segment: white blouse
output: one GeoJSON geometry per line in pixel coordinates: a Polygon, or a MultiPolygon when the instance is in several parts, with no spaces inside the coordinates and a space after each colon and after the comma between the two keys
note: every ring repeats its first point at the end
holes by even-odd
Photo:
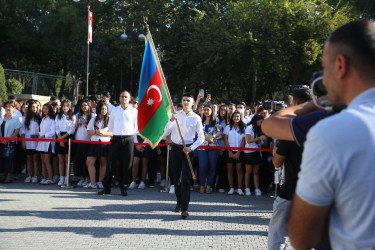
{"type": "Polygon", "coordinates": [[[69,116],[67,116],[64,114],[63,113],[60,120],[58,114],[55,119],[56,133],[57,134],[61,133],[62,132],[66,132],[70,135],[74,134],[75,130],[75,116],[73,115],[72,119],[69,119],[69,116]]]}
{"type": "MultiPolygon", "coordinates": [[[[225,129],[223,134],[228,136],[228,143],[230,147],[240,147],[241,145],[242,139],[246,138],[245,137],[245,134],[240,132],[240,130],[238,126],[236,130],[234,127],[230,128],[230,124],[225,127],[225,129]]],[[[238,151],[236,150],[231,150],[234,151],[238,151]]]]}
{"type": "MultiPolygon", "coordinates": [[[[246,128],[245,133],[245,135],[248,135],[248,133],[251,137],[251,139],[254,139],[255,135],[254,137],[254,130],[252,125],[250,125],[246,128]]],[[[251,143],[247,143],[246,137],[245,139],[246,142],[245,147],[248,148],[258,148],[258,147],[257,143],[253,142],[251,143]]],[[[246,153],[251,153],[255,151],[243,151],[246,153]]]]}
{"type": "MultiPolygon", "coordinates": [[[[40,130],[39,135],[41,136],[45,136],[45,139],[54,139],[56,138],[55,129],[55,120],[52,119],[48,117],[44,117],[40,125],[40,130]]],[[[50,143],[51,143],[52,151],[53,152],[55,152],[55,142],[49,142],[39,141],[36,150],[39,151],[44,152],[48,152],[48,150],[50,143]]]]}
{"type": "MultiPolygon", "coordinates": [[[[90,138],[91,136],[87,134],[87,130],[88,130],[82,123],[80,124],[81,121],[79,120],[78,119],[79,114],[76,114],[76,120],[78,124],[78,127],[75,135],[75,139],[78,140],[90,140],[90,138]]],[[[87,115],[83,115],[82,117],[86,120],[86,123],[90,122],[88,121],[87,120],[87,115]]]]}
{"type": "MultiPolygon", "coordinates": [[[[22,125],[20,132],[21,136],[23,133],[25,136],[25,138],[31,138],[31,135],[35,135],[39,137],[39,124],[37,120],[33,119],[30,120],[29,129],[26,128],[24,124],[25,120],[23,118],[22,125]]],[[[26,149],[36,149],[38,142],[36,141],[25,141],[26,149]]]]}
{"type": "MultiPolygon", "coordinates": [[[[109,142],[111,138],[110,136],[102,136],[92,135],[91,137],[91,141],[99,141],[109,142]]],[[[109,131],[108,126],[104,128],[103,129],[104,121],[103,119],[96,123],[96,125],[97,129],[101,129],[103,133],[104,132],[108,132],[109,131]]],[[[94,131],[95,129],[95,127],[94,126],[96,117],[92,117],[92,118],[89,123],[87,127],[87,130],[94,131]]]]}

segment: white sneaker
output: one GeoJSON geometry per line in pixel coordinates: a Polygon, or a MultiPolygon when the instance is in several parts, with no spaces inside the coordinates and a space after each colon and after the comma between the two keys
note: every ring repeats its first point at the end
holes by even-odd
{"type": "Polygon", "coordinates": [[[230,188],[229,193],[228,191],[228,195],[233,195],[235,191],[234,188],[230,188]]]}
{"type": "Polygon", "coordinates": [[[251,196],[251,192],[249,188],[246,188],[245,191],[245,195],[247,196],[251,196]]]}
{"type": "Polygon", "coordinates": [[[59,179],[59,176],[57,175],[53,178],[53,182],[54,184],[58,183],[59,179]]]}
{"type": "Polygon", "coordinates": [[[165,187],[165,183],[166,183],[164,179],[162,181],[161,179],[160,185],[161,187],[165,187]]]}
{"type": "Polygon", "coordinates": [[[93,185],[91,185],[91,183],[88,184],[83,187],[85,189],[97,189],[98,188],[97,184],[93,185]]]}
{"type": "Polygon", "coordinates": [[[138,189],[145,189],[146,186],[144,182],[143,181],[139,184],[138,189]]]}
{"type": "Polygon", "coordinates": [[[223,189],[219,189],[218,192],[220,193],[224,193],[226,191],[223,189]]]}
{"type": "Polygon", "coordinates": [[[67,185],[68,183],[67,184],[68,178],[66,177],[64,177],[64,185],[67,185]]]}
{"type": "Polygon", "coordinates": [[[85,184],[87,185],[86,181],[82,179],[80,179],[80,180],[77,184],[77,186],[86,186],[82,184],[86,183],[85,184]]]}
{"type": "Polygon", "coordinates": [[[38,183],[44,185],[47,180],[48,179],[44,179],[44,178],[38,183]]]}
{"type": "Polygon", "coordinates": [[[261,196],[262,194],[261,190],[257,189],[255,191],[255,195],[257,196],[261,196]]]}
{"type": "Polygon", "coordinates": [[[45,185],[48,185],[53,184],[53,181],[48,179],[44,181],[45,182],[41,184],[45,185]]]}
{"type": "Polygon", "coordinates": [[[38,178],[39,177],[35,176],[33,177],[32,178],[32,183],[35,183],[33,184],[38,183],[38,178]]]}
{"type": "Polygon", "coordinates": [[[30,183],[32,181],[32,177],[30,176],[26,177],[26,178],[24,182],[26,183],[30,183]]]}
{"type": "Polygon", "coordinates": [[[60,176],[60,177],[59,181],[57,185],[62,186],[60,185],[64,185],[64,178],[65,180],[64,176],[60,176]]]}
{"type": "Polygon", "coordinates": [[[104,187],[102,183],[103,182],[97,182],[97,184],[98,188],[103,189],[104,187]]]}
{"type": "Polygon", "coordinates": [[[132,181],[132,182],[129,187],[130,190],[135,189],[137,186],[135,181],[132,181]]]}
{"type": "Polygon", "coordinates": [[[175,186],[173,185],[170,186],[169,194],[175,194],[175,186]]]}
{"type": "Polygon", "coordinates": [[[240,189],[237,189],[237,193],[241,196],[245,195],[244,194],[242,190],[243,189],[238,188],[240,189]]]}

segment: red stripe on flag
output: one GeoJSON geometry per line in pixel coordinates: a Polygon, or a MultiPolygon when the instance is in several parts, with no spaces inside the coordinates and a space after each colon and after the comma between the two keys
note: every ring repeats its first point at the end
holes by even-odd
{"type": "Polygon", "coordinates": [[[163,95],[161,86],[162,82],[158,67],[156,67],[156,71],[147,88],[142,100],[139,104],[138,111],[138,129],[140,132],[144,129],[151,119],[160,106],[163,101],[163,95]]]}

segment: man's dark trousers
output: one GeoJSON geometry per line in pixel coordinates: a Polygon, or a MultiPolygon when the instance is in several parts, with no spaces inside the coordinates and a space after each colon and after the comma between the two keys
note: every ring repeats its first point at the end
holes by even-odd
{"type": "MultiPolygon", "coordinates": [[[[190,186],[191,174],[185,153],[183,151],[183,145],[172,145],[171,156],[173,172],[173,177],[175,188],[175,192],[177,199],[177,204],[181,206],[181,211],[188,211],[188,207],[190,200],[190,186]]],[[[189,155],[191,163],[193,163],[193,152],[190,152],[189,155]]]]}
{"type": "Polygon", "coordinates": [[[112,174],[111,167],[116,165],[116,160],[120,160],[119,177],[120,181],[119,184],[121,189],[126,189],[129,184],[130,176],[130,170],[132,166],[133,155],[134,151],[134,135],[127,135],[125,136],[113,136],[112,140],[112,144],[110,146],[106,172],[103,182],[104,190],[109,192],[111,189],[111,180],[112,174]]]}

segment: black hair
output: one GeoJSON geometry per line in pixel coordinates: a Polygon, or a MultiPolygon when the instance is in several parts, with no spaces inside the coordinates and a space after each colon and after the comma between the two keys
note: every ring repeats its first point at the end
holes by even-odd
{"type": "Polygon", "coordinates": [[[107,127],[109,122],[109,115],[108,106],[104,101],[100,101],[97,106],[96,109],[96,117],[94,123],[94,128],[97,129],[99,128],[96,125],[99,121],[103,119],[103,128],[107,127]],[[103,106],[106,106],[107,108],[107,114],[103,117],[102,118],[101,111],[101,110],[103,106]]]}
{"type": "Polygon", "coordinates": [[[9,95],[8,97],[8,101],[12,100],[16,100],[16,99],[15,95],[9,95]]]}
{"type": "Polygon", "coordinates": [[[260,126],[257,126],[257,121],[260,120],[264,120],[264,118],[260,115],[254,115],[250,122],[251,126],[252,125],[254,132],[254,137],[258,137],[262,135],[263,134],[260,126]]]}
{"type": "Polygon", "coordinates": [[[217,117],[221,123],[223,120],[225,120],[226,124],[228,123],[227,118],[228,110],[228,106],[226,104],[222,104],[224,105],[221,105],[218,111],[218,115],[217,117]],[[221,113],[220,111],[222,107],[225,107],[226,109],[226,113],[224,118],[221,117],[221,113]]]}
{"type": "Polygon", "coordinates": [[[194,95],[191,93],[187,92],[183,94],[182,97],[190,97],[194,99],[194,95]]]}
{"type": "Polygon", "coordinates": [[[40,125],[41,119],[41,118],[38,112],[34,113],[32,112],[31,107],[33,104],[37,105],[36,101],[32,100],[30,100],[27,102],[29,106],[28,107],[26,117],[24,123],[24,124],[28,131],[32,119],[36,120],[40,125]]]}
{"type": "Polygon", "coordinates": [[[338,54],[342,54],[349,59],[352,64],[360,74],[360,76],[373,82],[375,78],[375,22],[368,20],[358,20],[347,23],[336,30],[332,32],[327,40],[330,44],[331,60],[335,60],[338,54]]]}
{"type": "Polygon", "coordinates": [[[96,95],[92,95],[88,97],[88,100],[93,101],[95,101],[97,104],[99,100],[96,95]]]}
{"type": "Polygon", "coordinates": [[[52,105],[48,103],[45,103],[42,108],[42,110],[44,106],[48,107],[49,111],[48,109],[48,117],[51,119],[55,119],[55,114],[53,110],[52,105]]]}
{"type": "Polygon", "coordinates": [[[239,114],[240,118],[240,121],[238,122],[238,126],[240,130],[241,133],[244,133],[245,131],[245,125],[242,120],[241,115],[241,113],[237,111],[234,111],[231,117],[230,118],[229,122],[230,128],[231,129],[233,128],[234,124],[233,118],[235,114],[239,114]]]}
{"type": "Polygon", "coordinates": [[[50,101],[53,101],[60,100],[60,98],[56,96],[51,96],[50,99],[50,101]]]}
{"type": "MultiPolygon", "coordinates": [[[[209,124],[212,128],[213,127],[216,125],[216,120],[214,116],[213,117],[212,109],[212,105],[208,104],[205,104],[204,107],[205,108],[207,107],[211,109],[211,114],[209,120],[209,124]]],[[[202,119],[202,123],[204,124],[206,120],[206,117],[204,113],[203,114],[202,119]]]]}
{"type": "Polygon", "coordinates": [[[82,99],[79,103],[78,110],[77,114],[78,112],[80,116],[83,116],[84,114],[81,109],[83,103],[87,103],[88,107],[89,105],[88,112],[88,113],[86,121],[88,123],[91,119],[92,114],[91,113],[91,109],[90,104],[88,100],[89,99],[82,99]]]}
{"type": "Polygon", "coordinates": [[[244,102],[240,102],[236,104],[236,108],[238,105],[243,105],[246,109],[246,103],[244,102]]]}
{"type": "Polygon", "coordinates": [[[299,89],[294,89],[292,93],[294,103],[301,104],[312,100],[312,94],[311,89],[307,88],[297,88],[299,89]]]}
{"type": "Polygon", "coordinates": [[[106,97],[110,99],[111,96],[109,92],[107,91],[105,91],[101,93],[101,95],[106,97]]]}

